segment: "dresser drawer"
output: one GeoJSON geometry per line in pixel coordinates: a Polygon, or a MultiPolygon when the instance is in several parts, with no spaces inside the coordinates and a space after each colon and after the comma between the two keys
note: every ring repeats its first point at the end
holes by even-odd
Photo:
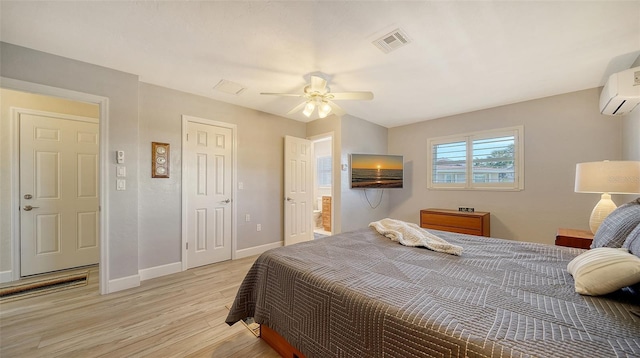
{"type": "Polygon", "coordinates": [[[429,225],[434,225],[446,227],[462,227],[470,229],[479,230],[482,228],[482,223],[481,218],[477,217],[462,216],[446,215],[430,213],[421,213],[421,223],[429,225]]]}
{"type": "Polygon", "coordinates": [[[460,233],[481,236],[490,236],[490,213],[486,212],[460,212],[452,210],[442,209],[425,209],[420,211],[420,226],[425,228],[460,233]]]}

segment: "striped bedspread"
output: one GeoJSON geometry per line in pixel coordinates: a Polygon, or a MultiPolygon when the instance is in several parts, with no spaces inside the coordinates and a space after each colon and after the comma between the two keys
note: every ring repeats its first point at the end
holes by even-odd
{"type": "Polygon", "coordinates": [[[566,270],[567,263],[583,250],[578,249],[512,241],[435,231],[438,236],[465,249],[460,257],[436,252],[424,248],[403,246],[389,240],[370,228],[268,251],[259,257],[242,283],[226,322],[232,324],[243,318],[251,317],[275,330],[309,358],[318,357],[640,357],[640,318],[630,311],[640,310],[640,299],[629,291],[622,291],[603,297],[582,296],[574,292],[574,281],[566,270]]]}

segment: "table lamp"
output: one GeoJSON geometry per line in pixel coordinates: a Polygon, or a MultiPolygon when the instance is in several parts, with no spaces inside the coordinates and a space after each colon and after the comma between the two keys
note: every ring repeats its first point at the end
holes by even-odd
{"type": "Polygon", "coordinates": [[[584,193],[601,193],[601,199],[594,208],[590,216],[589,225],[591,230],[594,235],[602,222],[611,212],[617,208],[616,204],[611,200],[611,194],[631,194],[640,193],[640,161],[606,161],[579,163],[576,166],[575,185],[575,192],[584,193]]]}

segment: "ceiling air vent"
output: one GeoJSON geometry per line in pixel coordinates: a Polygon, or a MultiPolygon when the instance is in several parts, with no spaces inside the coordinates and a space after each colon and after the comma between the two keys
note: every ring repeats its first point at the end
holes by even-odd
{"type": "Polygon", "coordinates": [[[411,42],[408,37],[404,31],[398,28],[389,33],[374,41],[373,40],[373,44],[386,54],[411,42]]]}
{"type": "Polygon", "coordinates": [[[239,84],[229,81],[223,79],[216,85],[213,88],[218,91],[229,94],[234,95],[239,95],[246,90],[246,88],[239,84]]]}

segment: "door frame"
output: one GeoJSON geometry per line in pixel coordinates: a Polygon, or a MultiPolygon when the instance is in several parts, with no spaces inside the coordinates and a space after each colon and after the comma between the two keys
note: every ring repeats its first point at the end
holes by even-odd
{"type": "MultiPolygon", "coordinates": [[[[98,178],[99,192],[100,225],[99,230],[100,253],[99,266],[99,285],[101,294],[109,294],[109,216],[108,185],[109,173],[107,169],[109,146],[108,139],[109,117],[109,98],[101,96],[54,87],[0,76],[0,87],[7,89],[43,95],[96,104],[99,108],[99,162],[100,174],[98,178]]],[[[12,110],[10,121],[10,134],[9,139],[11,176],[10,180],[11,200],[11,226],[12,280],[20,280],[20,214],[17,209],[20,204],[19,179],[19,124],[12,110]]]]}
{"type": "MultiPolygon", "coordinates": [[[[237,125],[235,124],[202,118],[186,115],[182,115],[182,123],[181,148],[185,148],[186,144],[187,124],[191,122],[212,126],[216,126],[230,129],[232,132],[232,153],[231,194],[231,202],[232,206],[231,213],[231,260],[236,260],[237,240],[237,160],[237,125]]],[[[188,239],[187,230],[187,195],[186,174],[189,169],[186,165],[186,151],[181,149],[181,216],[181,225],[182,229],[181,236],[181,256],[182,272],[188,269],[186,244],[188,239]]]]}
{"type": "MultiPolygon", "coordinates": [[[[335,198],[336,183],[335,176],[336,178],[336,173],[340,173],[340,168],[335,168],[336,157],[334,141],[335,141],[335,136],[333,131],[325,133],[311,136],[306,138],[313,142],[317,140],[327,138],[331,138],[331,150],[332,162],[331,169],[332,167],[331,184],[331,234],[334,235],[337,233],[335,229],[335,225],[334,221],[336,213],[335,208],[336,199],[335,198]]],[[[312,152],[314,156],[314,162],[315,160],[315,153],[312,152]]]]}
{"type": "MultiPolygon", "coordinates": [[[[99,118],[94,118],[39,110],[17,107],[10,107],[10,118],[17,130],[17,138],[20,138],[20,115],[33,115],[45,117],[49,117],[55,114],[57,119],[85,123],[97,124],[99,129],[99,118]]],[[[16,257],[12,257],[12,262],[16,262],[18,272],[21,278],[22,262],[21,250],[22,240],[20,227],[22,223],[20,210],[17,212],[18,216],[18,233],[17,238],[18,242],[12,242],[12,246],[18,249],[12,253],[19,255],[16,257]]],[[[18,165],[15,169],[17,172],[17,191],[18,207],[21,207],[20,188],[21,183],[20,172],[20,163],[21,149],[20,142],[18,139],[15,143],[17,147],[18,165]]],[[[102,169],[99,162],[98,165],[98,180],[99,180],[102,169]]],[[[100,241],[98,238],[98,246],[100,250],[100,241]]],[[[99,200],[97,205],[100,205],[99,200]]],[[[99,188],[98,189],[98,193],[100,193],[99,188]]]]}

